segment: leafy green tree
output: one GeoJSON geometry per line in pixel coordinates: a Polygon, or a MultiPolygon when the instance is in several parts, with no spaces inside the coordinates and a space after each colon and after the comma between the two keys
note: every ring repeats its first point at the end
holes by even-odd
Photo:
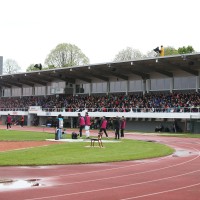
{"type": "MultiPolygon", "coordinates": [[[[30,64],[28,68],[25,70],[28,72],[34,71],[38,71],[40,69],[33,67],[36,65],[34,64],[30,64]]],[[[50,65],[46,67],[47,66],[44,67],[43,65],[42,68],[41,70],[53,69],[56,67],[54,65],[50,65]]]]}
{"type": "Polygon", "coordinates": [[[183,46],[183,47],[178,48],[178,53],[181,54],[194,53],[195,51],[193,47],[191,46],[186,46],[188,47],[183,46]]]}
{"type": "MultiPolygon", "coordinates": [[[[195,51],[192,46],[185,47],[185,46],[178,48],[178,50],[171,46],[166,46],[168,47],[164,47],[164,56],[176,55],[179,54],[194,53],[195,51]]],[[[155,57],[156,55],[157,54],[153,51],[149,51],[151,52],[147,52],[147,56],[146,54],[145,57],[155,57]]]]}
{"type": "Polygon", "coordinates": [[[15,60],[11,59],[8,59],[4,62],[3,67],[3,73],[6,74],[11,74],[18,73],[21,69],[21,68],[15,60]]]}
{"type": "Polygon", "coordinates": [[[30,64],[26,70],[28,72],[33,71],[37,71],[38,69],[33,66],[36,64],[30,64]]]}
{"type": "Polygon", "coordinates": [[[120,51],[119,52],[116,56],[115,55],[114,61],[122,61],[135,60],[139,59],[143,57],[143,55],[139,50],[131,48],[132,47],[127,47],[127,48],[120,51]]]}
{"type": "Polygon", "coordinates": [[[89,64],[89,60],[81,50],[75,45],[70,44],[66,43],[61,43],[63,44],[58,44],[55,49],[51,50],[50,54],[47,57],[45,61],[45,64],[48,66],[53,66],[56,68],[63,67],[76,66],[85,65],[89,64]]]}
{"type": "Polygon", "coordinates": [[[168,47],[164,47],[164,56],[177,55],[178,53],[179,55],[178,50],[171,46],[166,46],[168,47]]]}

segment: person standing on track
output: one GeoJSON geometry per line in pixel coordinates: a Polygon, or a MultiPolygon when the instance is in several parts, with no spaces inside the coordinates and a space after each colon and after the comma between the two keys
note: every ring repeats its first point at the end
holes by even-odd
{"type": "Polygon", "coordinates": [[[7,129],[11,128],[11,125],[12,119],[9,113],[7,116],[6,122],[7,126],[7,129]]]}
{"type": "Polygon", "coordinates": [[[125,116],[122,116],[121,121],[120,129],[121,137],[124,137],[124,130],[126,126],[126,121],[124,117],[125,116]]]}
{"type": "Polygon", "coordinates": [[[115,132],[115,139],[120,139],[119,133],[120,129],[120,120],[118,116],[114,119],[113,124],[113,125],[115,132]]]}
{"type": "Polygon", "coordinates": [[[89,138],[90,136],[90,128],[91,122],[90,117],[87,111],[85,114],[85,130],[86,138],[89,138]]]}
{"type": "Polygon", "coordinates": [[[82,138],[82,131],[85,126],[85,120],[83,116],[82,117],[80,113],[78,113],[78,117],[79,129],[80,138],[82,138]]]}
{"type": "Polygon", "coordinates": [[[56,136],[55,139],[58,140],[62,139],[62,135],[63,123],[63,118],[61,114],[59,114],[56,122],[56,134],[55,132],[56,136]]]}
{"type": "Polygon", "coordinates": [[[22,128],[24,125],[24,116],[22,115],[20,120],[20,124],[22,128]]]}

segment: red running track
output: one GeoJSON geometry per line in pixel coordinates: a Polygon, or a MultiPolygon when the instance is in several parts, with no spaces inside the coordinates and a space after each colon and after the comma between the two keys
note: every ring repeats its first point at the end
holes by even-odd
{"type": "Polygon", "coordinates": [[[153,135],[125,134],[126,138],[142,140],[151,140],[166,144],[176,149],[176,153],[170,156],[160,158],[136,161],[119,162],[100,164],[71,165],[53,166],[25,167],[0,167],[0,179],[21,179],[25,180],[30,179],[40,179],[39,182],[40,186],[36,187],[31,187],[24,189],[8,189],[4,190],[0,189],[0,199],[3,200],[76,200],[128,200],[134,199],[147,200],[200,200],[200,139],[191,139],[168,137],[161,137],[153,135]]]}

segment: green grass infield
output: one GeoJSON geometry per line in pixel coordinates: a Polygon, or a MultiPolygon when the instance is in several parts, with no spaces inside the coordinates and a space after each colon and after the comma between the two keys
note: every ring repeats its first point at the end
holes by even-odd
{"type": "MultiPolygon", "coordinates": [[[[90,140],[82,142],[53,142],[49,146],[34,147],[22,149],[15,150],[5,151],[0,152],[0,166],[25,166],[48,165],[53,165],[76,164],[97,163],[110,162],[121,161],[136,160],[159,157],[170,155],[175,151],[171,148],[165,145],[150,141],[142,141],[123,139],[116,142],[108,142],[111,141],[116,141],[111,138],[109,139],[103,138],[103,140],[109,140],[103,143],[104,147],[99,149],[97,142],[95,143],[95,147],[90,147],[90,140]]],[[[20,131],[16,131],[12,130],[8,131],[4,130],[1,130],[0,137],[0,142],[5,141],[44,141],[47,139],[54,139],[54,134],[50,133],[42,132],[20,131]]],[[[71,138],[71,134],[67,134],[62,137],[66,138],[71,138]]]]}

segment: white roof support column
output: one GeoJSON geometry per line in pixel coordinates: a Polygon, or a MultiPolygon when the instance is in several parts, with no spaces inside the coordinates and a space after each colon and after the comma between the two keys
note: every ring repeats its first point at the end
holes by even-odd
{"type": "Polygon", "coordinates": [[[110,81],[107,81],[107,96],[110,92],[110,81]]]}
{"type": "Polygon", "coordinates": [[[92,90],[92,83],[89,83],[89,96],[91,96],[92,90]]]}
{"type": "Polygon", "coordinates": [[[171,94],[174,88],[174,78],[172,76],[170,79],[170,92],[171,94]]]}
{"type": "Polygon", "coordinates": [[[127,80],[126,83],[126,92],[125,90],[126,94],[127,95],[129,91],[129,80],[127,80]]]}
{"type": "Polygon", "coordinates": [[[143,94],[148,93],[149,93],[150,89],[150,79],[143,79],[143,94]]]}
{"type": "Polygon", "coordinates": [[[199,80],[200,80],[198,75],[197,77],[196,75],[196,92],[198,92],[199,86],[199,80]]]}
{"type": "Polygon", "coordinates": [[[147,93],[146,92],[146,79],[143,79],[143,94],[147,93]]]}

